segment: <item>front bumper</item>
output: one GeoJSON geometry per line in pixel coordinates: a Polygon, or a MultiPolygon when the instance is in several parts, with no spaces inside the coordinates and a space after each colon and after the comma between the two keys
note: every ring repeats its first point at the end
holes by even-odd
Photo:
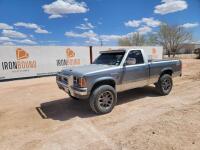
{"type": "Polygon", "coordinates": [[[68,85],[61,81],[57,81],[59,80],[55,81],[57,82],[58,87],[70,95],[77,98],[82,99],[88,98],[88,93],[87,88],[81,88],[75,87],[68,85]]]}

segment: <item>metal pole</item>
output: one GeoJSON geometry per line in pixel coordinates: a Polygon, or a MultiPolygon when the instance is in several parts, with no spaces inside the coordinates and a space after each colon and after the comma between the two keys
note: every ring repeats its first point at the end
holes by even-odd
{"type": "Polygon", "coordinates": [[[91,65],[93,61],[93,57],[92,46],[89,46],[90,56],[90,63],[91,65]]]}

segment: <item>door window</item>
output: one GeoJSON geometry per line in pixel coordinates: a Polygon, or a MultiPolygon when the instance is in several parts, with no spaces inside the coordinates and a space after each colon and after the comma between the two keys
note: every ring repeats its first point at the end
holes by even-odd
{"type": "Polygon", "coordinates": [[[143,56],[140,50],[135,50],[131,51],[128,55],[128,56],[126,60],[126,64],[129,65],[139,64],[143,64],[144,62],[143,56]]]}

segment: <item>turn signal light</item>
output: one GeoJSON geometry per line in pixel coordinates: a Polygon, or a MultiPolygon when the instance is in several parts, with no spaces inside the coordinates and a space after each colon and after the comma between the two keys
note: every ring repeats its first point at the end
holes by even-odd
{"type": "Polygon", "coordinates": [[[81,88],[86,87],[86,79],[84,78],[79,78],[78,80],[78,84],[81,88]]]}

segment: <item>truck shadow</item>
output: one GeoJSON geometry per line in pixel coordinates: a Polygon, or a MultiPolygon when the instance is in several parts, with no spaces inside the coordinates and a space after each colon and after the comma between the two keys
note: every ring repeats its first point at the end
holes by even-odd
{"type": "MultiPolygon", "coordinates": [[[[90,109],[88,100],[74,100],[70,98],[65,98],[67,99],[61,99],[55,100],[48,102],[43,103],[38,107],[36,107],[37,112],[38,112],[43,119],[50,119],[63,121],[68,120],[75,117],[86,118],[95,116],[97,115],[91,111],[93,110],[90,109]]],[[[120,104],[131,102],[137,100],[139,100],[145,97],[155,97],[159,96],[156,91],[154,87],[148,86],[147,87],[139,88],[123,92],[119,93],[118,96],[118,101],[117,105],[122,105],[120,104]]]]}

